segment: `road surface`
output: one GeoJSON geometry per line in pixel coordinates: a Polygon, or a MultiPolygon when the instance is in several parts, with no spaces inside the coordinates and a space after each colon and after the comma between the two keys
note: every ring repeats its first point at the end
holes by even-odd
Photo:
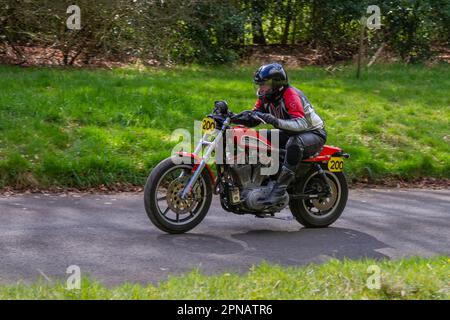
{"type": "Polygon", "coordinates": [[[142,193],[124,193],[112,195],[78,194],[28,194],[17,196],[0,196],[0,283],[30,282],[40,278],[67,279],[66,269],[71,265],[79,266],[82,274],[86,274],[108,285],[116,285],[124,282],[157,283],[174,274],[180,274],[199,267],[205,274],[215,274],[225,272],[245,272],[253,265],[263,261],[291,266],[323,262],[331,258],[397,258],[414,255],[427,256],[450,253],[450,190],[392,189],[351,189],[347,207],[342,216],[332,227],[321,229],[305,229],[295,221],[286,209],[279,214],[287,220],[256,218],[252,216],[239,216],[223,211],[216,197],[206,219],[196,228],[187,234],[179,235],[164,234],[151,224],[144,210],[142,193]]]}

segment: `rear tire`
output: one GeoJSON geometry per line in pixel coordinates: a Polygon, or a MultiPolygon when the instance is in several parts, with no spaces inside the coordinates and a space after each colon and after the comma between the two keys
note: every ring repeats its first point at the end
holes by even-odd
{"type": "MultiPolygon", "coordinates": [[[[157,195],[159,184],[168,172],[178,169],[185,169],[191,172],[193,165],[189,164],[175,164],[172,158],[167,158],[158,164],[152,171],[147,180],[144,190],[144,201],[146,213],[153,224],[162,231],[172,234],[178,234],[187,232],[197,226],[205,217],[210,207],[212,199],[212,182],[211,178],[207,172],[207,170],[203,170],[197,181],[195,186],[200,185],[203,195],[202,201],[198,210],[190,221],[188,219],[186,223],[181,223],[170,221],[162,212],[158,204],[157,195]]],[[[167,198],[170,195],[166,195],[166,200],[168,204],[167,198]]]]}
{"type": "MultiPolygon", "coordinates": [[[[297,221],[304,226],[308,228],[323,228],[328,226],[335,222],[341,215],[345,208],[348,197],[348,186],[346,178],[343,172],[331,172],[324,168],[323,169],[332,190],[332,195],[329,199],[334,199],[334,195],[333,192],[335,192],[336,198],[333,204],[329,204],[330,208],[321,212],[319,209],[315,208],[313,203],[326,207],[328,203],[319,204],[318,200],[292,199],[289,203],[290,210],[297,221]],[[318,210],[317,214],[314,210],[318,210]]],[[[320,179],[317,175],[317,170],[311,168],[302,178],[298,185],[294,187],[295,193],[304,193],[308,191],[314,181],[313,178],[320,179]]]]}

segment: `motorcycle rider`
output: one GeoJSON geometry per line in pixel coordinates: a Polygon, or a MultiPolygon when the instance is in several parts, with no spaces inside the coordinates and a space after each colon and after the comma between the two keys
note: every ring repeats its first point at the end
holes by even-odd
{"type": "Polygon", "coordinates": [[[318,116],[311,104],[303,92],[288,84],[288,76],[282,65],[277,63],[271,63],[262,66],[255,72],[253,81],[255,85],[258,98],[252,111],[245,111],[231,121],[235,123],[253,127],[261,123],[261,120],[279,129],[279,148],[285,148],[286,152],[283,165],[271,192],[260,201],[267,205],[274,205],[280,202],[287,194],[286,188],[294,180],[296,167],[302,159],[311,156],[320,151],[326,141],[327,136],[322,119],[318,116]]]}

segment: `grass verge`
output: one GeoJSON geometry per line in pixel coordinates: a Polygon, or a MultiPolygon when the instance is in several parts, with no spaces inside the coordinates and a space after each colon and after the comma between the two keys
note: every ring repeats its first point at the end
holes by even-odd
{"type": "MultiPolygon", "coordinates": [[[[137,70],[133,69],[91,70],[27,68],[0,65],[0,187],[27,188],[71,187],[84,188],[121,183],[143,185],[150,170],[162,159],[168,156],[176,142],[170,139],[173,130],[184,127],[193,133],[193,120],[200,120],[211,111],[215,99],[226,99],[234,112],[251,108],[256,100],[251,82],[254,69],[247,67],[179,67],[172,69],[159,69],[137,70]]],[[[328,144],[338,145],[353,156],[345,163],[348,176],[353,179],[397,177],[412,179],[424,177],[450,178],[450,134],[448,128],[450,116],[450,65],[442,64],[431,67],[416,65],[376,65],[359,80],[355,79],[353,68],[348,66],[331,73],[320,67],[310,67],[289,71],[291,83],[304,91],[326,123],[329,136],[328,144]]]]}
{"type": "Polygon", "coordinates": [[[450,260],[448,256],[421,259],[416,257],[393,261],[389,260],[332,260],[320,265],[310,265],[302,267],[283,267],[265,263],[253,268],[245,275],[226,273],[209,277],[196,270],[186,275],[173,277],[157,286],[150,285],[126,284],[113,288],[109,288],[97,282],[83,277],[80,290],[68,290],[63,282],[51,284],[41,281],[30,285],[22,284],[0,286],[0,299],[446,299],[450,299],[449,270],[450,260]],[[377,286],[376,275],[379,274],[379,288],[368,289],[367,283],[377,286]]]}

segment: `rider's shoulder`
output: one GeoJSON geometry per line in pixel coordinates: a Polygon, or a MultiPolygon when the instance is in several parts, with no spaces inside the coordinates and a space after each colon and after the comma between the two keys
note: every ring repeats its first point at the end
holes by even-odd
{"type": "Polygon", "coordinates": [[[283,93],[283,97],[285,98],[290,96],[295,95],[299,96],[303,95],[303,92],[299,89],[291,85],[288,85],[288,86],[283,93]]]}

